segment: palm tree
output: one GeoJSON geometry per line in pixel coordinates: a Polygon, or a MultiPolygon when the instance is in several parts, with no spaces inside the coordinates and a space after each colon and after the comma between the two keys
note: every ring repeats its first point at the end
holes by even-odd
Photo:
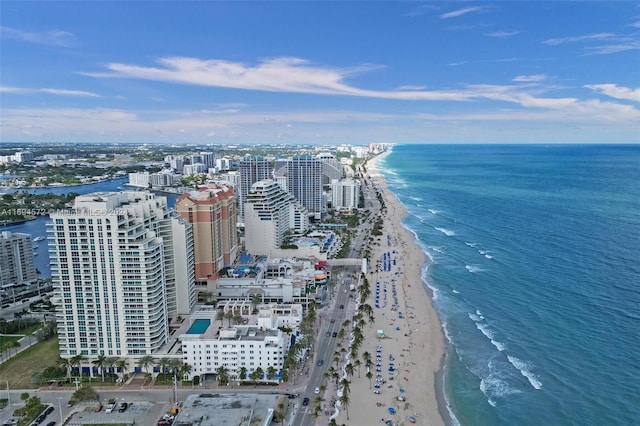
{"type": "Polygon", "coordinates": [[[106,356],[102,353],[100,354],[99,354],[95,360],[91,361],[92,364],[99,369],[102,378],[102,382],[104,382],[104,371],[106,364],[106,356]]]}
{"type": "Polygon", "coordinates": [[[253,296],[251,299],[251,303],[252,313],[254,313],[255,312],[257,307],[261,302],[261,300],[259,296],[253,296]]]}
{"type": "Polygon", "coordinates": [[[145,355],[138,360],[138,366],[145,370],[146,374],[149,374],[149,368],[156,362],[154,358],[150,355],[145,355]]]}
{"type": "Polygon", "coordinates": [[[81,366],[82,362],[85,358],[83,354],[78,354],[74,356],[69,360],[72,367],[77,366],[78,368],[78,376],[82,375],[81,374],[81,366]]]}
{"type": "Polygon", "coordinates": [[[222,322],[224,318],[225,313],[224,312],[222,309],[218,309],[216,313],[216,320],[222,322]]]}
{"type": "Polygon", "coordinates": [[[349,394],[350,392],[350,382],[345,378],[343,378],[340,382],[340,387],[341,385],[343,394],[349,394]]]}
{"type": "Polygon", "coordinates": [[[345,367],[345,371],[348,376],[352,377],[355,371],[354,366],[350,361],[349,363],[347,363],[345,367]]]}
{"type": "Polygon", "coordinates": [[[370,390],[371,388],[371,382],[373,375],[374,374],[370,371],[367,371],[367,372],[365,376],[368,380],[369,378],[370,390]]]}
{"type": "Polygon", "coordinates": [[[228,320],[228,327],[230,327],[231,323],[231,321],[233,317],[234,316],[232,311],[230,310],[225,313],[224,314],[224,318],[228,320]]]}
{"type": "Polygon", "coordinates": [[[168,368],[171,363],[171,359],[167,357],[163,357],[156,361],[155,365],[160,368],[160,372],[164,375],[167,371],[168,368]]]}
{"type": "Polygon", "coordinates": [[[260,380],[264,378],[264,372],[262,368],[260,367],[259,367],[255,370],[255,374],[256,372],[260,380]]]}
{"type": "Polygon", "coordinates": [[[362,359],[367,367],[371,365],[372,364],[372,360],[371,355],[369,352],[366,351],[362,353],[362,359]]]}
{"type": "Polygon", "coordinates": [[[247,368],[243,366],[240,368],[240,372],[239,377],[241,380],[245,380],[247,376],[247,368]]]}
{"type": "Polygon", "coordinates": [[[346,412],[347,418],[348,421],[349,419],[348,406],[349,406],[350,400],[348,393],[344,392],[343,392],[341,396],[339,397],[339,401],[342,406],[344,406],[346,412]]]}
{"type": "Polygon", "coordinates": [[[181,367],[180,365],[179,373],[182,378],[189,377],[192,370],[192,366],[190,364],[186,363],[182,363],[181,367]]]}
{"type": "Polygon", "coordinates": [[[64,368],[66,370],[67,378],[71,378],[71,370],[73,366],[71,359],[67,358],[64,358],[60,357],[57,362],[57,366],[60,368],[64,368]]]}
{"type": "Polygon", "coordinates": [[[358,373],[360,379],[360,368],[362,364],[361,360],[358,358],[354,356],[354,360],[353,362],[354,366],[358,368],[358,373]]]}
{"type": "Polygon", "coordinates": [[[128,361],[125,359],[118,359],[115,363],[116,368],[119,369],[122,374],[124,380],[124,377],[128,368],[128,361]]]}
{"type": "Polygon", "coordinates": [[[269,366],[267,369],[267,377],[268,379],[272,379],[274,378],[277,372],[275,368],[273,366],[269,366]]]}
{"type": "Polygon", "coordinates": [[[216,369],[216,374],[219,386],[224,386],[228,384],[229,382],[229,377],[227,368],[223,365],[216,369]]]}
{"type": "Polygon", "coordinates": [[[105,360],[105,367],[112,377],[113,379],[114,373],[113,369],[118,359],[117,357],[107,357],[105,360]]]}

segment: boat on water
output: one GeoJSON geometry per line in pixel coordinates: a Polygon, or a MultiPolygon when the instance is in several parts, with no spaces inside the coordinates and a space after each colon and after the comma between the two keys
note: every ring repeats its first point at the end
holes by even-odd
{"type": "Polygon", "coordinates": [[[43,236],[38,236],[33,239],[33,241],[39,242],[37,241],[42,241],[46,238],[43,236]]]}

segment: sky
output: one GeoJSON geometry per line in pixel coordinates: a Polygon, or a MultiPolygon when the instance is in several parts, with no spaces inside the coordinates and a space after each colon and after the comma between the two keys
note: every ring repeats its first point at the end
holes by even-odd
{"type": "Polygon", "coordinates": [[[182,144],[295,143],[333,144],[404,143],[640,143],[640,2],[628,1],[356,1],[58,1],[0,1],[0,142],[125,142],[182,144]]]}

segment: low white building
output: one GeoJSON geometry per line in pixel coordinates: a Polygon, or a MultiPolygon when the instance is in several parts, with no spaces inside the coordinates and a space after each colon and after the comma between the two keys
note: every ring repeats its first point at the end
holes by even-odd
{"type": "MultiPolygon", "coordinates": [[[[271,369],[277,374],[281,373],[291,339],[290,335],[278,329],[281,325],[294,329],[302,322],[302,305],[273,305],[260,307],[256,325],[238,325],[227,328],[223,327],[224,321],[219,322],[211,318],[199,318],[198,314],[194,315],[192,324],[188,331],[180,336],[182,343],[182,360],[191,366],[190,377],[214,374],[221,367],[225,368],[231,379],[239,380],[243,367],[246,373],[245,380],[250,380],[251,374],[260,368],[265,375],[261,380],[267,379],[266,374],[271,369]]],[[[211,316],[215,315],[214,311],[207,314],[211,316]]],[[[270,380],[278,380],[275,376],[270,380]]]]}

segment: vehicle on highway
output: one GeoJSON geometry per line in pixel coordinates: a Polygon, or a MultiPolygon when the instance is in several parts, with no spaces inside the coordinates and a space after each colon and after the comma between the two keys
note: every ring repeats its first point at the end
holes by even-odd
{"type": "Polygon", "coordinates": [[[332,334],[332,337],[337,337],[337,332],[334,331],[332,334]]]}
{"type": "Polygon", "coordinates": [[[344,309],[344,305],[342,303],[339,307],[340,309],[344,309]]]}
{"type": "Polygon", "coordinates": [[[307,397],[306,396],[303,400],[302,404],[303,406],[307,406],[309,403],[310,399],[307,397]]]}
{"type": "Polygon", "coordinates": [[[322,366],[323,364],[323,360],[321,359],[319,360],[318,360],[317,364],[318,366],[322,366]]]}
{"type": "Polygon", "coordinates": [[[319,386],[318,388],[317,386],[314,390],[315,395],[316,394],[319,394],[320,392],[319,386]]]}
{"type": "Polygon", "coordinates": [[[326,337],[329,337],[330,335],[330,331],[326,331],[326,337]]]}

